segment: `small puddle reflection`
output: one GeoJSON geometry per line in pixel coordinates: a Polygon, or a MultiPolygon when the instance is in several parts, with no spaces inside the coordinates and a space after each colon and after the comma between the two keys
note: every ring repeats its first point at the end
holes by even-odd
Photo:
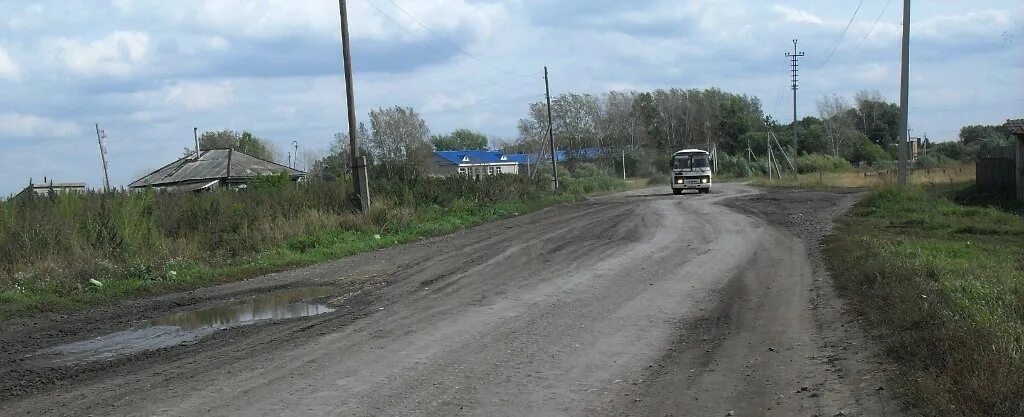
{"type": "Polygon", "coordinates": [[[331,312],[335,310],[325,304],[308,301],[329,295],[331,291],[327,288],[300,288],[256,296],[223,305],[173,314],[148,321],[132,329],[117,332],[90,339],[58,346],[41,351],[34,355],[55,355],[53,361],[56,365],[109,359],[118,356],[182,344],[193,343],[217,331],[251,324],[265,320],[276,320],[310,316],[331,312]]]}

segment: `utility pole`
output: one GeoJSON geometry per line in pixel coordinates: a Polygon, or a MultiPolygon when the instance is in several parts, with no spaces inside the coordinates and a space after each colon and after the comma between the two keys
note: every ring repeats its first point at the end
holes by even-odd
{"type": "Polygon", "coordinates": [[[900,186],[906,186],[908,181],[908,152],[907,152],[909,136],[908,126],[909,64],[910,11],[910,0],[904,0],[903,15],[903,30],[901,64],[900,118],[900,139],[898,145],[898,157],[897,184],[900,186]]]}
{"type": "Polygon", "coordinates": [[[100,151],[103,171],[104,175],[104,191],[109,191],[110,187],[110,183],[109,176],[108,172],[107,153],[104,140],[106,137],[105,131],[101,130],[98,125],[98,122],[95,125],[98,143],[100,151]]]}
{"type": "Polygon", "coordinates": [[[555,147],[553,141],[552,115],[551,110],[551,103],[549,87],[548,71],[546,65],[544,68],[544,74],[548,120],[548,133],[551,152],[551,162],[553,174],[552,185],[553,192],[558,190],[558,178],[556,166],[556,156],[555,147]]]}
{"type": "Polygon", "coordinates": [[[339,0],[343,53],[343,62],[346,85],[346,93],[352,172],[354,191],[354,198],[362,212],[368,212],[370,205],[370,200],[366,165],[365,158],[359,155],[359,149],[357,139],[357,130],[356,111],[354,101],[354,93],[347,11],[347,0],[339,0]]]}
{"type": "Polygon", "coordinates": [[[294,155],[294,157],[291,168],[296,169],[297,169],[298,163],[298,142],[293,140],[292,145],[294,150],[292,154],[294,155]]]}
{"type": "Polygon", "coordinates": [[[791,78],[792,82],[791,86],[793,94],[793,124],[792,126],[793,134],[792,144],[795,156],[797,152],[797,101],[798,79],[798,58],[805,56],[804,52],[797,52],[797,46],[798,40],[794,38],[793,42],[794,48],[792,53],[786,53],[785,55],[791,58],[791,78]]]}

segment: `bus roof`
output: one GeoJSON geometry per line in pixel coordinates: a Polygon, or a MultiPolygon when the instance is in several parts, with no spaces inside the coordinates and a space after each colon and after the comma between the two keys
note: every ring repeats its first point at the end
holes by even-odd
{"type": "Polygon", "coordinates": [[[686,149],[675,152],[674,154],[695,153],[709,154],[708,153],[708,152],[703,150],[697,149],[686,149]]]}

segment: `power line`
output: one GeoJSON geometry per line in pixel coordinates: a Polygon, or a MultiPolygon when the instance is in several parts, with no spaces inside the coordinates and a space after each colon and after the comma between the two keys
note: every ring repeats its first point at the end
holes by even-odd
{"type": "Polygon", "coordinates": [[[882,10],[876,18],[872,24],[868,31],[858,44],[853,53],[857,52],[863,45],[867,40],[885,13],[892,0],[887,0],[882,10]]]}
{"type": "Polygon", "coordinates": [[[860,0],[849,21],[842,33],[840,37],[833,46],[831,50],[828,54],[823,62],[818,68],[819,69],[823,68],[829,61],[838,47],[841,43],[851,26],[863,4],[864,0],[860,0]]]}
{"type": "MultiPolygon", "coordinates": [[[[462,48],[458,44],[446,37],[440,34],[424,23],[393,0],[386,0],[389,2],[399,11],[437,38],[448,44],[460,54],[485,65],[492,66],[491,64],[462,48]]],[[[519,77],[532,77],[533,75],[516,74],[497,67],[493,67],[496,69],[507,74],[519,77]]],[[[366,2],[371,2],[370,0],[366,2]]]]}

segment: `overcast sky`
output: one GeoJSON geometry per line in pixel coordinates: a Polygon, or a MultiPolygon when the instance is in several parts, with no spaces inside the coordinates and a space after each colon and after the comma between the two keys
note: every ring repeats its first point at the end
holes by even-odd
{"type": "MultiPolygon", "coordinates": [[[[815,101],[828,93],[849,96],[859,90],[875,90],[894,101],[898,100],[901,1],[884,0],[782,1],[462,0],[349,0],[358,114],[362,120],[371,107],[409,105],[420,111],[435,134],[466,126],[496,137],[514,138],[516,122],[543,93],[542,66],[550,67],[552,93],[600,93],[613,89],[695,88],[714,87],[760,97],[767,112],[784,121],[791,119],[787,53],[796,37],[802,52],[799,115],[816,115],[815,101]],[[844,37],[844,31],[859,3],[863,3],[844,37]]],[[[119,186],[180,156],[183,148],[192,144],[191,130],[248,129],[275,142],[283,151],[295,139],[302,150],[325,151],[335,132],[346,130],[337,2],[332,0],[24,1],[0,0],[0,196],[18,191],[33,177],[103,184],[93,122],[107,130],[112,183],[119,186]]],[[[932,139],[953,139],[962,124],[999,123],[1010,117],[1024,117],[1024,19],[1021,0],[915,2],[913,13],[910,122],[914,136],[925,133],[932,139]]]]}

